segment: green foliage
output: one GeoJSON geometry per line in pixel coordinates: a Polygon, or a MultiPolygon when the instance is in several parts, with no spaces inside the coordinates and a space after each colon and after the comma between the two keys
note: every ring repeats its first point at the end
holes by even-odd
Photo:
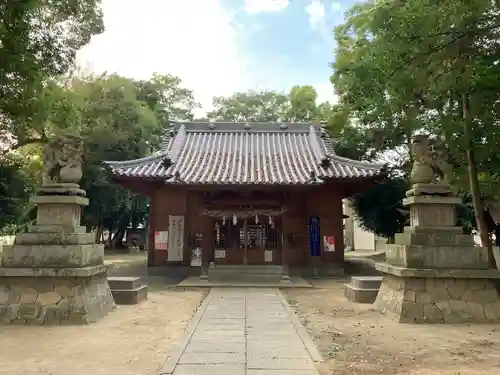
{"type": "Polygon", "coordinates": [[[37,99],[40,92],[44,91],[46,78],[58,76],[67,72],[72,66],[77,50],[86,45],[92,36],[103,31],[102,13],[100,7],[100,0],[61,1],[45,0],[26,0],[20,1],[0,0],[0,80],[0,113],[14,120],[21,119],[27,121],[37,114],[39,102],[37,99]]]}
{"type": "Polygon", "coordinates": [[[29,175],[24,168],[25,160],[19,156],[14,154],[4,155],[0,159],[0,234],[9,234],[14,233],[21,229],[32,217],[33,212],[28,202],[29,197],[33,191],[33,182],[29,175]]]}
{"type": "Polygon", "coordinates": [[[308,85],[302,86],[293,86],[288,94],[272,91],[255,91],[239,92],[227,97],[214,97],[213,102],[214,110],[207,114],[207,119],[214,121],[230,121],[235,122],[250,121],[258,121],[262,122],[283,120],[298,122],[327,120],[331,113],[331,105],[327,103],[316,104],[317,92],[313,87],[308,85]]]}
{"type": "Polygon", "coordinates": [[[351,201],[363,229],[373,232],[377,235],[389,238],[393,238],[395,234],[401,232],[408,221],[408,213],[402,205],[402,200],[405,196],[405,192],[410,188],[407,180],[400,178],[392,178],[376,185],[365,192],[356,195],[352,197],[351,201]]]}

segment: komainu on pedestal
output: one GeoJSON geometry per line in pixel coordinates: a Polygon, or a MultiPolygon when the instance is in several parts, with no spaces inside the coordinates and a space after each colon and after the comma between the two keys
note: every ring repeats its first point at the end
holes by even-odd
{"type": "Polygon", "coordinates": [[[43,184],[31,201],[37,205],[36,225],[29,227],[27,233],[18,234],[13,245],[4,247],[1,257],[0,278],[0,324],[32,324],[37,325],[87,324],[97,321],[116,307],[107,280],[107,266],[103,264],[104,252],[104,245],[94,243],[94,233],[86,233],[85,227],[80,225],[81,209],[89,203],[85,193],[78,184],[82,176],[81,159],[83,144],[80,138],[73,136],[61,136],[53,139],[45,148],[44,163],[43,184]]]}
{"type": "Polygon", "coordinates": [[[462,228],[456,226],[455,207],[461,200],[453,194],[448,178],[450,171],[442,150],[426,136],[420,135],[413,140],[412,147],[414,163],[411,175],[413,185],[402,203],[410,208],[410,226],[404,228],[404,232],[396,235],[395,244],[386,245],[386,259],[384,263],[377,263],[375,268],[384,273],[383,282],[374,305],[385,314],[405,323],[500,323],[500,297],[496,287],[500,276],[500,271],[490,268],[490,261],[487,248],[475,246],[472,236],[463,233],[462,228]]]}

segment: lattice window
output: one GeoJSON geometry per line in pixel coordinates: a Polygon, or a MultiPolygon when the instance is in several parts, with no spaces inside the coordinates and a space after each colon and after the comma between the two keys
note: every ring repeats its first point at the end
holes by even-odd
{"type": "Polygon", "coordinates": [[[288,234],[286,238],[288,248],[296,248],[300,247],[301,240],[299,235],[295,234],[288,234]]]}
{"type": "Polygon", "coordinates": [[[231,231],[231,225],[230,220],[222,221],[224,220],[214,220],[214,247],[218,249],[226,249],[230,248],[231,243],[230,239],[231,231]]]}
{"type": "Polygon", "coordinates": [[[277,238],[277,232],[275,227],[267,222],[262,221],[257,224],[248,224],[247,233],[247,245],[249,249],[254,249],[258,248],[263,249],[275,249],[278,247],[277,238]]]}
{"type": "Polygon", "coordinates": [[[202,246],[202,234],[200,233],[191,233],[189,236],[189,238],[188,243],[191,248],[197,248],[202,246]]]}

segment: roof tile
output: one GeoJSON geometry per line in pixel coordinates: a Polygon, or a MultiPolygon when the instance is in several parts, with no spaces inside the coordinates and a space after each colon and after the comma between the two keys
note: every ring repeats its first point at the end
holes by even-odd
{"type": "Polygon", "coordinates": [[[123,162],[103,162],[116,177],[164,179],[167,183],[200,184],[315,184],[331,178],[338,179],[365,178],[380,174],[383,165],[356,161],[334,155],[332,141],[318,126],[301,123],[252,123],[250,127],[240,123],[176,123],[173,128],[175,134],[170,134],[163,140],[161,151],[149,157],[123,162]]]}

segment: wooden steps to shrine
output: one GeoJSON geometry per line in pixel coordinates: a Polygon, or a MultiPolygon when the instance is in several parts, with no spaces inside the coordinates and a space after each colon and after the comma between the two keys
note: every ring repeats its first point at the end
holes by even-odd
{"type": "Polygon", "coordinates": [[[208,269],[208,278],[214,280],[231,280],[254,279],[280,279],[283,274],[283,266],[279,265],[217,265],[216,267],[208,269]]]}
{"type": "Polygon", "coordinates": [[[148,294],[148,286],[142,283],[140,277],[108,277],[108,283],[110,288],[116,304],[121,305],[128,305],[137,304],[142,301],[146,299],[148,294]]]}
{"type": "Polygon", "coordinates": [[[374,303],[380,288],[382,282],[383,276],[352,276],[350,279],[350,283],[344,285],[344,293],[347,299],[353,302],[360,303],[374,303]]]}

